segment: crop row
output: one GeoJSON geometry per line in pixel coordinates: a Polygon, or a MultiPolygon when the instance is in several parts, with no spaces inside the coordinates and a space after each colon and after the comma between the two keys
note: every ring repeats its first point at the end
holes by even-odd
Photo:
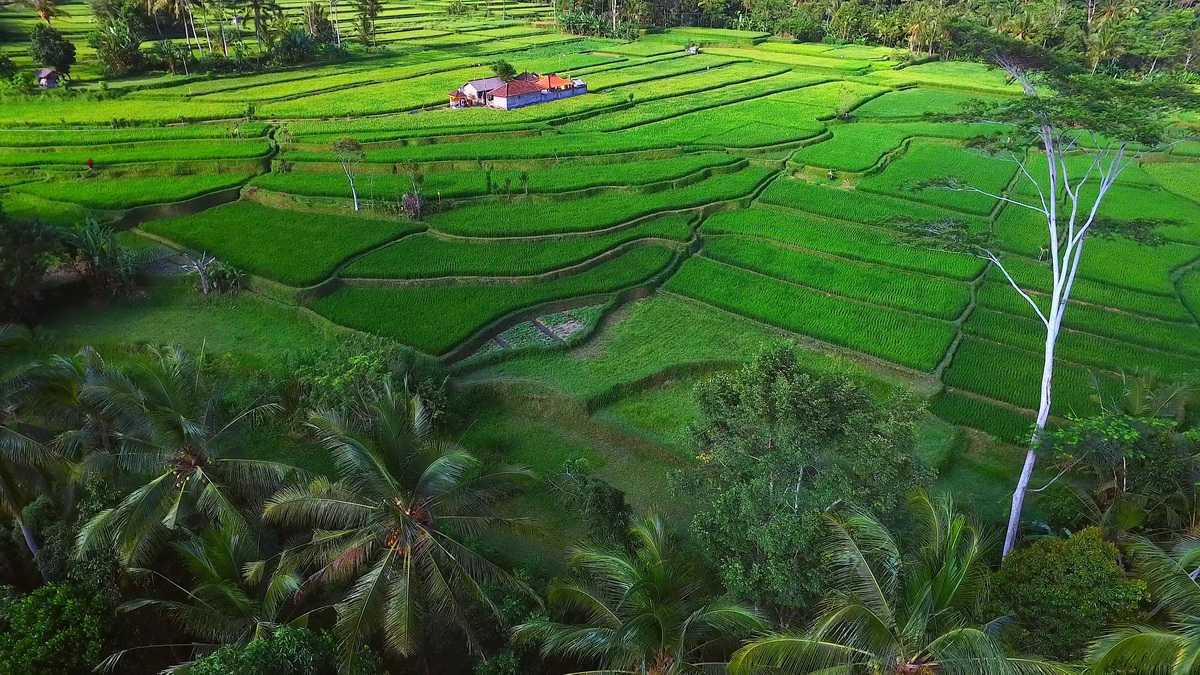
{"type": "Polygon", "coordinates": [[[952,212],[932,206],[879,194],[860,191],[848,191],[821,186],[797,180],[780,180],[775,182],[761,195],[764,202],[801,210],[832,218],[847,220],[880,226],[889,226],[902,219],[933,221],[957,218],[983,227],[983,220],[958,215],[952,212]]]}
{"type": "Polygon", "coordinates": [[[172,240],[188,248],[213,254],[246,271],[293,286],[308,286],[329,277],[338,265],[349,256],[369,249],[413,230],[412,226],[407,224],[309,213],[300,216],[296,212],[272,209],[252,202],[238,201],[184,217],[145,223],[141,227],[146,231],[172,240]]]}
{"type": "Polygon", "coordinates": [[[872,61],[833,58],[795,53],[789,53],[752,48],[728,47],[717,47],[706,50],[711,53],[740,58],[744,58],[768,62],[774,62],[796,67],[810,68],[852,73],[866,70],[872,67],[872,61]]]}
{"type": "Polygon", "coordinates": [[[0,130],[0,147],[88,146],[149,141],[172,141],[176,140],[250,138],[264,136],[268,128],[268,124],[256,122],[244,122],[236,125],[220,124],[210,124],[166,127],[71,129],[12,129],[0,130]]]}
{"type": "Polygon", "coordinates": [[[854,109],[865,101],[871,100],[887,90],[883,88],[858,82],[840,80],[829,82],[823,82],[812,86],[773,95],[772,99],[795,103],[818,109],[821,115],[832,117],[841,112],[854,109]]]}
{"type": "Polygon", "coordinates": [[[768,41],[756,45],[757,49],[784,53],[805,54],[830,58],[866,60],[877,61],[895,61],[903,54],[902,50],[888,47],[850,44],[844,45],[833,45],[825,43],[809,43],[775,42],[768,41]]]}
{"type": "Polygon", "coordinates": [[[997,125],[924,122],[902,123],[879,123],[858,122],[831,126],[832,138],[800,149],[794,157],[798,162],[840,170],[860,172],[868,170],[880,161],[884,155],[898,148],[906,139],[918,136],[941,138],[968,138],[997,132],[1002,128],[997,125]]]}
{"type": "Polygon", "coordinates": [[[608,88],[650,81],[658,82],[665,86],[670,86],[669,78],[728,65],[734,63],[734,59],[705,55],[698,55],[689,57],[654,61],[643,64],[631,65],[631,67],[609,70],[591,75],[587,79],[589,91],[602,91],[608,88]]]}
{"type": "Polygon", "coordinates": [[[856,300],[877,304],[948,320],[956,319],[970,303],[970,289],[967,284],[936,277],[907,273],[884,267],[822,256],[781,248],[760,240],[731,237],[706,240],[704,254],[713,259],[780,279],[856,300]]]}
{"type": "Polygon", "coordinates": [[[827,295],[703,258],[692,258],[666,283],[669,290],[753,319],[923,371],[933,371],[955,336],[952,324],[827,295]]]}
{"type": "Polygon", "coordinates": [[[170,160],[230,159],[259,157],[267,155],[271,147],[266,139],[201,139],[203,140],[159,141],[130,144],[113,144],[101,146],[65,146],[33,148],[0,148],[0,166],[10,166],[74,165],[82,168],[90,159],[98,166],[127,163],[170,160]]]}
{"type": "Polygon", "coordinates": [[[389,82],[412,78],[474,66],[479,61],[469,56],[437,60],[428,60],[423,62],[356,70],[300,80],[292,80],[229,91],[220,91],[201,96],[199,100],[228,101],[265,101],[278,98],[299,96],[327,89],[362,85],[366,83],[389,82]]]}
{"type": "Polygon", "coordinates": [[[935,61],[893,70],[876,70],[865,77],[871,80],[890,85],[921,84],[989,93],[1011,94],[1016,95],[1021,93],[1019,86],[1010,81],[1003,70],[980,63],[960,61],[935,61]]]}
{"type": "Polygon", "coordinates": [[[947,391],[938,395],[931,404],[930,410],[939,417],[949,422],[982,430],[1002,440],[1015,444],[1026,443],[1030,438],[1034,420],[1029,416],[1000,405],[953,391],[947,391]]]}
{"type": "Polygon", "coordinates": [[[661,211],[683,209],[747,196],[772,174],[769,170],[753,167],[735,173],[715,176],[678,189],[649,193],[613,194],[550,201],[521,199],[478,203],[435,214],[429,221],[435,228],[448,233],[469,236],[521,236],[597,230],[618,225],[642,216],[661,211]]]}
{"type": "Polygon", "coordinates": [[[552,239],[446,239],[427,233],[409,236],[354,261],[341,274],[347,277],[378,278],[431,278],[449,276],[517,276],[541,274],[584,262],[627,242],[649,237],[685,241],[691,234],[690,217],[683,214],[668,214],[624,229],[599,235],[565,236],[552,239]]]}
{"type": "Polygon", "coordinates": [[[994,195],[1002,194],[1017,171],[1017,165],[1013,162],[988,156],[980,152],[942,142],[923,140],[912,142],[902,156],[888,164],[882,172],[866,176],[858,182],[858,189],[889,194],[983,216],[988,216],[998,203],[996,198],[974,191],[979,190],[994,195]],[[955,184],[955,189],[924,187],[923,183],[931,180],[944,180],[955,184]]]}
{"type": "Polygon", "coordinates": [[[962,112],[967,104],[972,103],[986,104],[1002,101],[1008,98],[978,93],[940,89],[929,87],[915,87],[886,94],[865,104],[855,111],[855,117],[866,120],[881,120],[915,118],[932,115],[951,115],[962,112]]]}
{"type": "Polygon", "coordinates": [[[973,256],[905,245],[879,229],[829,221],[818,216],[765,208],[751,208],[716,213],[705,220],[702,227],[704,233],[750,235],[839,256],[916,272],[962,280],[974,279],[984,270],[984,260],[973,256]]]}
{"type": "Polygon", "coordinates": [[[143,124],[153,124],[237,118],[245,113],[245,105],[231,103],[115,99],[83,102],[71,98],[51,99],[32,98],[27,100],[7,100],[0,108],[0,127],[41,127],[73,125],[90,126],[109,124],[117,120],[143,124]]]}
{"type": "MultiPolygon", "coordinates": [[[[1178,301],[1150,296],[1144,298],[1151,306],[1160,305],[1165,309],[1164,314],[1173,313],[1176,320],[1155,320],[1142,315],[1110,310],[1072,301],[1064,315],[1064,327],[1126,342],[1166,351],[1184,352],[1200,358],[1200,330],[1190,320],[1185,308],[1178,301]]],[[[1035,318],[1032,309],[1007,283],[991,281],[980,286],[977,297],[980,306],[1024,318],[1035,318]]],[[[1044,298],[1038,295],[1038,300],[1044,302],[1044,298]]]]}
{"type": "MultiPolygon", "coordinates": [[[[1121,288],[1108,283],[1085,278],[1077,278],[1072,289],[1072,299],[1088,303],[1169,320],[1182,321],[1188,320],[1187,314],[1175,296],[1158,295],[1121,288]]],[[[1050,267],[1048,262],[1039,262],[1033,259],[1008,256],[1003,258],[1005,268],[1018,284],[1025,289],[1048,295],[1051,290],[1050,267]]],[[[1006,282],[999,270],[991,270],[990,279],[1002,284],[1006,282]]]]}
{"type": "MultiPolygon", "coordinates": [[[[524,172],[483,170],[432,172],[422,174],[421,191],[429,198],[456,198],[498,194],[551,193],[603,186],[634,186],[679,179],[705,169],[730,166],[743,160],[723,153],[701,153],[615,164],[597,164],[576,160],[565,160],[551,168],[524,172]]],[[[264,189],[301,195],[344,198],[351,197],[345,175],[337,173],[290,172],[265,174],[254,180],[253,185],[264,189]]],[[[408,176],[391,174],[367,174],[359,177],[357,186],[360,196],[369,199],[393,199],[411,189],[411,180],[408,176]]]]}
{"type": "MultiPolygon", "coordinates": [[[[1152,371],[1165,375],[1174,375],[1192,372],[1200,374],[1200,358],[1193,358],[1173,352],[1152,351],[1123,342],[1067,329],[1060,335],[1056,354],[1063,359],[1082,365],[1114,371],[1152,371]]],[[[1022,348],[1032,352],[1039,352],[1044,346],[1045,331],[1040,321],[979,308],[964,324],[963,330],[970,334],[1022,348]]]]}
{"type": "Polygon", "coordinates": [[[219,190],[238,186],[250,179],[251,174],[237,173],[221,173],[212,175],[167,176],[77,179],[33,182],[13,187],[13,191],[34,195],[45,199],[75,203],[88,208],[108,210],[120,210],[143,205],[181,201],[219,190]]]}
{"type": "Polygon", "coordinates": [[[365,287],[347,286],[313,302],[312,308],[336,323],[369,332],[394,338],[432,354],[444,353],[490,323],[509,313],[539,304],[573,297],[612,292],[644,282],[665,268],[674,255],[670,249],[657,246],[635,247],[620,256],[581,273],[545,282],[522,284],[454,284],[431,286],[365,287]]]}
{"type": "Polygon", "coordinates": [[[638,102],[630,107],[607,112],[562,125],[563,131],[612,131],[666,119],[693,112],[765,96],[774,92],[784,91],[822,81],[808,76],[790,72],[779,74],[774,69],[766,69],[760,64],[738,64],[692,76],[687,79],[687,87],[681,89],[678,82],[670,97],[638,102]],[[686,95],[693,90],[694,95],[686,95]]]}
{"type": "MultiPolygon", "coordinates": [[[[488,76],[491,71],[486,67],[481,66],[446,70],[401,80],[375,83],[269,103],[259,108],[263,115],[304,118],[404,111],[445,102],[447,94],[468,80],[488,76]]],[[[568,71],[572,68],[597,63],[608,58],[601,55],[575,54],[513,60],[513,66],[537,72],[559,70],[568,71]]]]}
{"type": "MultiPolygon", "coordinates": [[[[965,336],[959,345],[952,363],[942,376],[947,385],[963,389],[1027,409],[1037,410],[1042,366],[1040,353],[965,336]]],[[[1099,374],[1085,367],[1061,360],[1056,360],[1053,389],[1052,413],[1058,416],[1095,414],[1099,409],[1095,396],[1098,391],[1108,400],[1116,400],[1121,390],[1120,382],[1114,377],[1099,374]]]]}

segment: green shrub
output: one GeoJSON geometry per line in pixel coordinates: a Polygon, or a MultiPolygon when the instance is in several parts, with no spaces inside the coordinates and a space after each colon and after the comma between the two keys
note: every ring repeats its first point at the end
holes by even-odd
{"type": "MultiPolygon", "coordinates": [[[[339,675],[336,640],[328,633],[317,633],[301,628],[281,627],[266,636],[257,638],[244,645],[226,645],[186,667],[186,675],[226,675],[234,673],[241,675],[339,675]]],[[[358,667],[355,672],[365,675],[374,671],[366,667],[358,667]]]]}
{"type": "Polygon", "coordinates": [[[88,672],[104,657],[106,627],[109,620],[107,608],[103,600],[91,592],[80,587],[64,584],[49,584],[9,603],[0,617],[0,675],[54,675],[88,672]]]}
{"type": "Polygon", "coordinates": [[[1113,624],[1133,619],[1140,605],[1147,597],[1145,581],[1127,577],[1118,562],[1118,552],[1115,546],[1105,541],[1097,528],[1088,528],[1065,538],[1044,538],[1011,553],[994,577],[993,586],[995,599],[1000,609],[1016,619],[1017,629],[1012,641],[1023,651],[1066,661],[1078,658],[1086,645],[1113,624]]]}

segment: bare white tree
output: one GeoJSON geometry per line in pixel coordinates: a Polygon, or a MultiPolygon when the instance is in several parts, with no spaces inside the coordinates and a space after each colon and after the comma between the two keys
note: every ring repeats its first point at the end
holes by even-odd
{"type": "Polygon", "coordinates": [[[345,138],[335,142],[332,147],[335,156],[347,178],[352,195],[354,211],[360,211],[360,206],[355,181],[355,174],[357,167],[365,158],[365,153],[361,144],[353,139],[345,138]]]}
{"type": "Polygon", "coordinates": [[[1038,408],[1033,431],[1012,499],[1003,552],[1006,557],[1016,543],[1023,506],[1052,407],[1056,349],[1088,236],[1097,226],[1101,206],[1130,160],[1130,151],[1137,142],[1157,142],[1165,125],[1166,113],[1190,95],[1168,86],[1152,90],[1103,78],[1079,76],[1075,70],[1055,71],[1044,62],[1033,66],[1025,46],[1017,46],[1013,53],[991,48],[986,55],[1020,86],[1024,95],[997,109],[993,120],[1011,124],[1019,135],[1041,147],[1039,151],[1011,154],[1019,169],[1019,183],[1031,186],[1029,190],[995,193],[951,179],[942,185],[985,195],[1008,204],[1007,208],[1025,209],[1038,214],[1045,225],[1047,263],[1050,278],[1040,298],[1017,282],[999,254],[986,247],[974,247],[997,268],[1045,327],[1038,408]],[[1036,87],[1031,68],[1052,76],[1053,95],[1036,87]],[[1077,139],[1091,136],[1087,148],[1081,147],[1077,139]],[[1032,163],[1045,161],[1045,175],[1032,163]]]}

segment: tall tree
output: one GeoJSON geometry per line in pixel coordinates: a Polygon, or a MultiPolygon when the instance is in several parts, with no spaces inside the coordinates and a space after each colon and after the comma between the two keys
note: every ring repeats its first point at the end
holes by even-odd
{"type": "Polygon", "coordinates": [[[799,633],[777,633],[752,640],[735,654],[728,669],[735,675],[768,672],[798,673],[857,672],[897,675],[912,673],[979,674],[1054,672],[1061,670],[1052,664],[1010,657],[988,628],[976,625],[973,620],[986,601],[988,536],[957,510],[948,496],[933,500],[922,492],[912,502],[917,525],[912,537],[916,548],[905,554],[894,536],[870,513],[853,507],[828,516],[830,532],[826,558],[835,589],[810,629],[799,633]]]}
{"type": "Polygon", "coordinates": [[[630,528],[630,551],[604,546],[586,546],[573,549],[568,557],[569,577],[554,583],[549,590],[549,607],[559,619],[539,617],[514,628],[515,640],[540,645],[544,657],[563,657],[600,666],[604,670],[591,672],[673,675],[693,672],[716,663],[703,663],[714,647],[764,629],[765,622],[755,611],[734,603],[719,600],[706,587],[704,575],[690,552],[682,550],[657,516],[646,516],[630,528]]]}
{"type": "Polygon", "coordinates": [[[355,181],[355,177],[358,165],[365,159],[365,153],[361,144],[352,138],[344,138],[333,143],[332,150],[348,181],[352,197],[354,210],[359,212],[360,206],[355,181]]]}
{"type": "Polygon", "coordinates": [[[53,18],[70,17],[70,13],[60,7],[56,0],[20,0],[14,5],[26,7],[33,10],[47,25],[51,24],[53,18]]]}
{"type": "Polygon", "coordinates": [[[285,556],[298,565],[316,567],[305,583],[349,587],[337,608],[338,618],[335,630],[349,666],[358,658],[358,647],[378,634],[388,654],[407,657],[422,650],[431,620],[447,620],[462,629],[470,649],[478,649],[470,609],[479,604],[495,618],[498,612],[481,588],[484,583],[516,583],[500,567],[467,545],[467,538],[513,524],[513,519],[500,516],[491,508],[532,475],[522,467],[501,466],[488,471],[469,453],[434,443],[426,409],[420,398],[386,385],[355,415],[315,412],[308,423],[320,443],[334,458],[338,481],[321,478],[279,491],[268,501],[264,513],[266,521],[289,527],[317,527],[310,540],[289,550],[285,556]]]}
{"type": "Polygon", "coordinates": [[[1080,73],[1081,68],[1022,41],[1009,39],[981,26],[960,24],[955,33],[961,51],[986,58],[1019,84],[1024,96],[1000,104],[975,106],[969,116],[1009,124],[1013,132],[994,144],[1018,165],[1021,186],[1034,197],[1024,200],[1021,189],[1011,194],[996,194],[953,178],[941,183],[941,187],[984,194],[1015,208],[1035,212],[1044,223],[1049,263],[1045,294],[1023,288],[1010,273],[1001,257],[985,245],[970,244],[996,267],[1045,327],[1038,409],[1028,451],[1013,496],[1003,550],[1006,556],[1015,545],[1025,496],[1051,410],[1056,348],[1087,238],[1102,218],[1101,206],[1130,160],[1132,148],[1158,145],[1163,139],[1171,113],[1195,100],[1191,92],[1177,85],[1157,81],[1136,83],[1080,73]],[[1040,150],[1029,155],[1025,148],[1033,144],[1040,150]]]}
{"type": "Polygon", "coordinates": [[[698,465],[680,474],[681,490],[700,496],[700,503],[690,529],[734,596],[787,617],[817,602],[829,583],[819,568],[819,548],[824,536],[822,514],[835,503],[855,503],[885,514],[899,514],[908,493],[931,480],[930,472],[914,456],[916,406],[904,399],[880,401],[867,388],[847,375],[810,372],[801,365],[790,344],[767,350],[738,371],[720,374],[702,382],[695,390],[699,413],[692,430],[698,465]]]}
{"type": "Polygon", "coordinates": [[[118,447],[113,459],[116,468],[143,481],[114,507],[98,513],[80,529],[77,555],[84,556],[97,547],[111,545],[126,564],[146,562],[166,538],[188,526],[218,525],[242,533],[250,528],[242,509],[260,499],[289,474],[290,468],[277,463],[243,458],[239,446],[245,439],[238,432],[279,410],[277,404],[256,402],[239,409],[230,409],[219,384],[212,376],[203,355],[195,356],[175,347],[151,349],[147,360],[122,371],[104,373],[88,383],[86,396],[113,415],[118,425],[118,447]]]}
{"type": "MultiPolygon", "coordinates": [[[[117,609],[122,612],[154,612],[176,626],[197,643],[191,645],[198,653],[227,644],[243,644],[268,634],[278,626],[301,623],[307,614],[285,618],[302,580],[293,570],[280,569],[262,556],[254,533],[241,532],[227,527],[212,527],[186,536],[171,546],[181,568],[132,568],[130,573],[146,585],[160,590],[162,596],[128,600],[117,609]]],[[[129,652],[158,648],[175,648],[177,644],[140,646],[118,651],[107,658],[100,668],[113,670],[129,652]]]]}

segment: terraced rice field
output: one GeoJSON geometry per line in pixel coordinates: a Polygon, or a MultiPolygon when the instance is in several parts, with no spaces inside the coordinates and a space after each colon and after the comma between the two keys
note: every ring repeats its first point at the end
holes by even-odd
{"type": "MultiPolygon", "coordinates": [[[[175,217],[131,216],[124,221],[160,241],[216,255],[254,275],[255,288],[348,328],[384,335],[451,362],[504,371],[508,337],[530,332],[533,317],[591,316],[583,331],[632,298],[655,293],[683,316],[688,306],[732,318],[933,386],[932,410],[951,421],[1019,441],[1035,402],[1040,329],[1026,305],[982,258],[906,245],[895,227],[898,219],[956,219],[993,234],[1012,274],[1042,302],[1049,275],[1040,259],[1045,236],[1037,219],[996,196],[1029,197],[1012,162],[968,149],[966,140],[999,127],[933,121],[928,115],[953,112],[969,100],[1017,95],[1001,75],[973,63],[905,63],[904,54],[872,47],[795,44],[735,30],[676,29],[627,44],[562,35],[528,24],[551,13],[549,6],[517,2],[472,3],[474,14],[450,20],[442,0],[388,5],[380,30],[389,48],[364,58],[296,71],[120,84],[123,96],[93,101],[6,102],[0,109],[0,201],[9,215],[72,222],[90,212],[117,219],[136,207],[190,201],[192,213],[175,217]],[[497,57],[525,69],[583,77],[591,94],[513,111],[445,108],[447,90],[486,74],[497,57]],[[349,186],[329,146],[345,136],[365,144],[355,183],[364,208],[353,212],[349,186]],[[982,188],[993,196],[929,188],[924,182],[947,175],[982,188]],[[417,186],[425,201],[420,218],[400,216],[401,196],[417,186]],[[699,56],[684,53],[689,42],[704,45],[699,56]]],[[[1107,218],[1162,218],[1155,246],[1120,238],[1090,239],[1061,344],[1055,415],[1093,412],[1095,387],[1111,394],[1128,370],[1155,370],[1169,376],[1200,371],[1200,172],[1186,143],[1167,153],[1150,153],[1128,169],[1104,208],[1107,218]]],[[[627,345],[632,360],[645,349],[671,350],[680,337],[661,334],[664,345],[627,345]]]]}

